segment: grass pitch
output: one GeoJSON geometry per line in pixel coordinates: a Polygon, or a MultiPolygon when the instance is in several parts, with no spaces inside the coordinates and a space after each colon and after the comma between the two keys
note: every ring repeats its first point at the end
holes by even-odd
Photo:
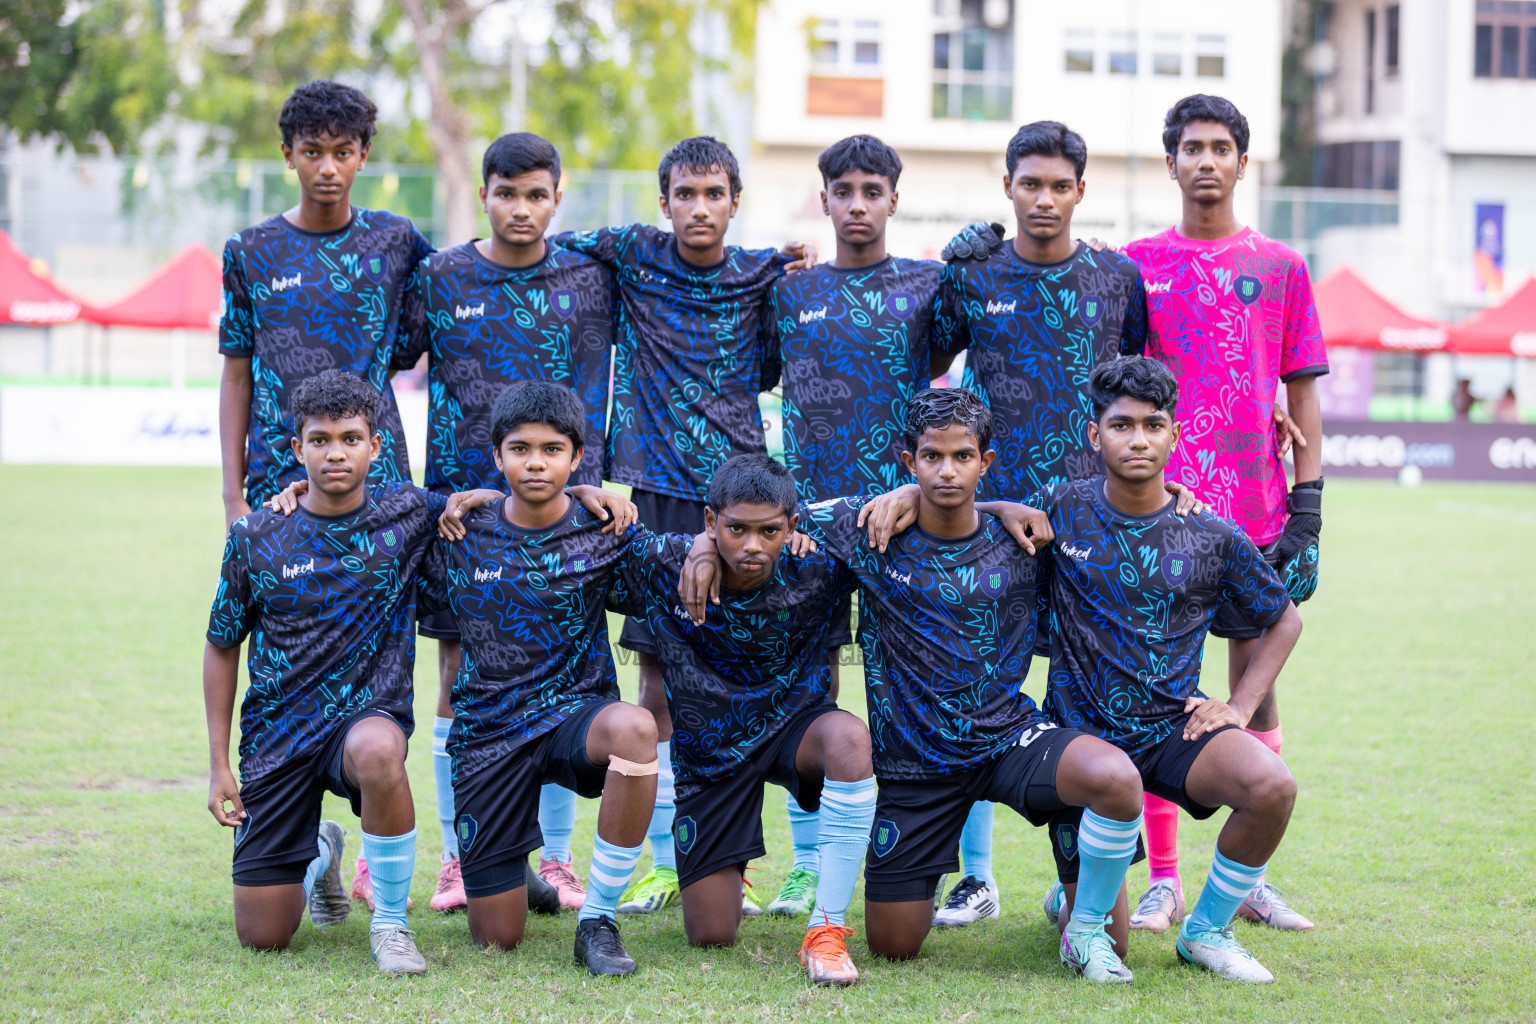
{"type": "MultiPolygon", "coordinates": [[[[1536,762],[1530,736],[1536,713],[1531,661],[1536,589],[1536,488],[1330,483],[1320,594],[1303,609],[1307,629],[1281,683],[1288,757],[1302,787],[1294,820],[1270,875],[1319,926],[1313,935],[1281,935],[1238,923],[1239,936],[1279,979],[1268,989],[1237,988],[1178,964],[1170,936],[1132,936],[1133,986],[1107,991],[1066,976],[1037,901],[1052,876],[1045,838],[1006,810],[998,813],[996,857],[1005,906],[1002,920],[930,938],[923,957],[905,965],[877,961],[852,940],[863,981],[851,990],[811,990],[796,960],[800,929],[794,922],[744,921],[738,947],[704,951],[687,948],[678,910],[625,924],[625,939],[642,972],[628,981],[591,980],[571,963],[573,916],[531,919],[527,944],[513,953],[482,953],[469,943],[464,918],[427,911],[439,849],[427,742],[418,734],[409,760],[421,838],[411,921],[431,973],[419,978],[383,978],[368,958],[365,909],[334,931],[303,925],[289,952],[258,955],[238,948],[230,915],[229,836],[205,812],[207,755],[200,685],[202,638],[223,542],[215,471],[97,469],[0,466],[0,892],[0,1020],[440,1021],[798,1020],[837,1017],[866,1021],[1103,1020],[1536,1020],[1536,762]]],[[[770,852],[752,876],[770,899],[790,864],[780,791],[770,790],[764,818],[770,852]]],[[[1182,827],[1183,879],[1191,900],[1197,895],[1222,816],[1182,827]]],[[[434,644],[420,644],[418,708],[428,714],[437,689],[434,644]]],[[[583,872],[595,822],[595,804],[583,801],[574,846],[583,872]]],[[[1223,643],[1211,642],[1210,690],[1225,693],[1223,643]]],[[[360,827],[334,797],[325,812],[347,825],[351,861],[360,827]]],[[[856,669],[844,669],[845,705],[863,712],[856,669]]],[[[856,898],[849,923],[862,930],[862,901],[856,898]]],[[[1037,668],[1026,687],[1038,696],[1044,674],[1037,668]]],[[[1146,873],[1132,869],[1133,899],[1146,873]]]]}

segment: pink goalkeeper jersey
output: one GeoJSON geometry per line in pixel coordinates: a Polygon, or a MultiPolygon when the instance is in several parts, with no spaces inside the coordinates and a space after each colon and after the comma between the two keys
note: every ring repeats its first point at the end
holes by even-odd
{"type": "Polygon", "coordinates": [[[1187,239],[1173,229],[1131,244],[1126,251],[1141,269],[1148,304],[1147,354],[1164,362],[1178,378],[1180,439],[1167,468],[1169,478],[1186,484],[1202,499],[1213,502],[1219,515],[1235,520],[1257,544],[1264,545],[1278,537],[1285,525],[1287,486],[1272,418],[1279,383],[1329,370],[1307,270],[1299,253],[1248,228],[1229,238],[1212,241],[1187,239]]]}

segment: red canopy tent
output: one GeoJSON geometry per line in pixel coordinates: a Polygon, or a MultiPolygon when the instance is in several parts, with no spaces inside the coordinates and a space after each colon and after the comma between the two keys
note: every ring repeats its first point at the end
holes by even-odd
{"type": "Polygon", "coordinates": [[[1409,315],[1378,293],[1348,265],[1337,267],[1314,287],[1314,296],[1325,344],[1329,347],[1350,347],[1380,350],[1430,352],[1448,349],[1449,339],[1447,328],[1438,323],[1409,315]]]}
{"type": "Polygon", "coordinates": [[[1536,357],[1536,277],[1531,279],[1500,305],[1485,309],[1450,329],[1451,349],[1460,354],[1485,354],[1528,357],[1536,357]]]}
{"type": "Polygon", "coordinates": [[[94,310],[87,303],[34,272],[29,258],[4,231],[0,231],[0,325],[48,326],[73,322],[78,319],[94,320],[94,310]]]}
{"type": "Polygon", "coordinates": [[[209,330],[217,329],[222,305],[221,266],[216,256],[203,244],[195,242],[187,246],[134,290],[119,300],[96,311],[95,322],[113,326],[209,330]]]}

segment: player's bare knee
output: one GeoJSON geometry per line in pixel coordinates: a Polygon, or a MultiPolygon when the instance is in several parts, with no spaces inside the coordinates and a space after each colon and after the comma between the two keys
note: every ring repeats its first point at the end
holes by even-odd
{"type": "Polygon", "coordinates": [[[842,782],[861,781],[872,776],[871,743],[867,727],[851,714],[840,712],[826,717],[831,721],[824,742],[824,774],[829,779],[842,782]]]}
{"type": "Polygon", "coordinates": [[[910,936],[894,937],[887,935],[876,935],[872,933],[867,936],[867,944],[871,954],[892,961],[902,961],[914,958],[920,953],[923,943],[922,938],[914,938],[910,936]]]}
{"type": "Polygon", "coordinates": [[[264,922],[250,924],[237,921],[237,936],[242,947],[259,951],[281,951],[289,946],[296,928],[287,928],[274,922],[264,922]]]}
{"type": "Polygon", "coordinates": [[[1289,819],[1297,794],[1297,787],[1294,777],[1288,768],[1276,758],[1277,763],[1263,772],[1249,787],[1249,802],[1255,812],[1282,824],[1289,819]]]}
{"type": "Polygon", "coordinates": [[[404,736],[397,727],[367,729],[355,729],[347,736],[346,753],[353,766],[359,786],[365,788],[372,785],[396,783],[405,776],[404,762],[406,750],[404,736]]]}
{"type": "Polygon", "coordinates": [[[689,944],[698,948],[721,948],[735,945],[738,938],[738,928],[720,924],[689,926],[685,928],[689,944]]]}
{"type": "Polygon", "coordinates": [[[657,726],[653,715],[644,708],[628,704],[618,704],[605,713],[604,728],[609,749],[613,755],[642,764],[656,760],[657,726]]]}

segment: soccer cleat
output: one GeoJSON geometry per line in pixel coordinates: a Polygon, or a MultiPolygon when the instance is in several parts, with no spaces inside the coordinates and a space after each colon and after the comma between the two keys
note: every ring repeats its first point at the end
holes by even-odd
{"type": "Polygon", "coordinates": [[[1136,907],[1129,917],[1129,927],[1133,929],[1161,933],[1185,916],[1185,902],[1183,894],[1170,879],[1158,879],[1139,897],[1136,907]]]}
{"type": "Polygon", "coordinates": [[[318,927],[339,924],[345,921],[350,909],[350,902],[340,872],[344,846],[345,832],[336,821],[327,820],[320,823],[319,830],[319,840],[327,844],[330,854],[330,860],[327,869],[315,882],[310,895],[309,910],[312,922],[318,927]]]}
{"type": "Polygon", "coordinates": [[[656,867],[631,885],[622,896],[617,912],[621,914],[650,914],[677,905],[680,901],[680,890],[676,868],[656,867]]]}
{"type": "Polygon", "coordinates": [[[1133,975],[1116,954],[1103,924],[1091,928],[1071,921],[1064,930],[1059,949],[1061,963],[1090,981],[1102,984],[1111,983],[1131,983],[1133,975]]]}
{"type": "Polygon", "coordinates": [[[1000,915],[1000,897],[996,888],[973,876],[967,875],[950,892],[943,906],[935,915],[933,921],[933,927],[961,927],[986,919],[997,919],[1000,915]]]}
{"type": "MultiPolygon", "coordinates": [[[[375,901],[371,882],[371,878],[365,857],[359,856],[356,861],[354,878],[350,890],[350,900],[364,902],[371,911],[375,910],[375,901]]],[[[408,896],[406,905],[408,910],[412,908],[413,904],[412,898],[408,896]]]]}
{"type": "Polygon", "coordinates": [[[1237,909],[1237,915],[1255,923],[1279,930],[1292,931],[1311,931],[1315,927],[1313,923],[1291,907],[1281,891],[1266,881],[1260,881],[1237,909]]]}
{"type": "Polygon", "coordinates": [[[846,926],[825,924],[810,928],[806,933],[799,955],[813,983],[820,986],[847,986],[858,981],[858,972],[846,949],[846,939],[856,933],[846,926]]]}
{"type": "Polygon", "coordinates": [[[636,972],[637,964],[624,950],[616,923],[612,918],[604,916],[579,921],[575,935],[574,956],[577,963],[586,967],[590,974],[596,976],[625,976],[636,972]]]}
{"type": "Polygon", "coordinates": [[[414,932],[396,925],[387,925],[369,930],[369,939],[372,953],[380,971],[394,975],[426,973],[426,966],[424,959],[414,944],[414,932]]]}
{"type": "Polygon", "coordinates": [[[795,868],[788,875],[778,895],[768,906],[767,913],[773,916],[797,917],[808,914],[814,909],[816,889],[819,881],[818,873],[802,868],[795,868]]]}
{"type": "Polygon", "coordinates": [[[526,896],[528,908],[535,913],[545,915],[558,915],[562,908],[559,891],[541,875],[531,870],[525,870],[525,878],[526,896]]]}
{"type": "Polygon", "coordinates": [[[584,903],[586,892],[585,887],[571,869],[570,863],[554,860],[548,860],[540,857],[537,874],[557,891],[560,904],[563,909],[579,910],[584,903]]]}
{"type": "Polygon", "coordinates": [[[454,857],[442,863],[437,888],[429,903],[431,909],[444,913],[465,909],[467,905],[467,897],[465,892],[460,858],[454,857]]]}
{"type": "Polygon", "coordinates": [[[763,912],[759,899],[751,882],[743,874],[742,879],[743,885],[742,894],[742,918],[748,918],[761,916],[763,912]]]}
{"type": "Polygon", "coordinates": [[[1051,924],[1060,927],[1059,917],[1066,900],[1065,888],[1058,879],[1048,889],[1042,901],[1042,908],[1046,917],[1051,924]]]}
{"type": "Polygon", "coordinates": [[[1221,929],[1214,929],[1187,936],[1181,928],[1176,945],[1179,957],[1186,962],[1193,964],[1233,981],[1258,984],[1274,982],[1273,975],[1233,938],[1231,925],[1221,929]]]}

